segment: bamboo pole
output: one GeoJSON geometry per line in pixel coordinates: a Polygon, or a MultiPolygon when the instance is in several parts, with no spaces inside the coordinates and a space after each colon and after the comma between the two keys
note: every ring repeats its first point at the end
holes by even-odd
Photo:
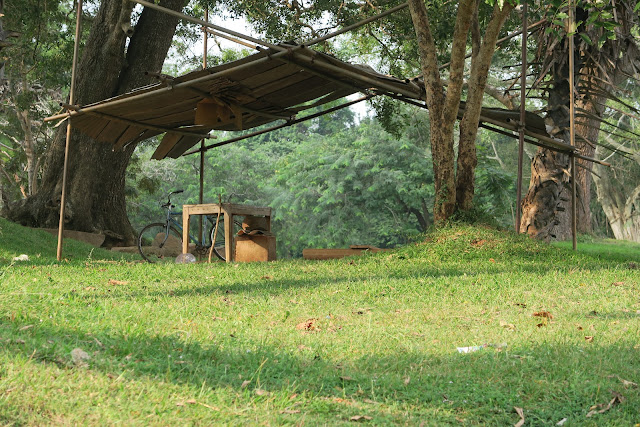
{"type": "MultiPolygon", "coordinates": [[[[200,152],[199,195],[199,204],[203,204],[204,188],[204,173],[205,157],[204,150],[200,152]]],[[[207,69],[208,39],[208,34],[205,27],[203,27],[203,70],[207,69]]],[[[202,242],[206,241],[205,240],[203,229],[203,216],[199,214],[199,235],[202,242]]],[[[208,22],[209,20],[209,15],[208,4],[205,8],[205,21],[208,22]]],[[[205,140],[204,137],[201,141],[201,148],[204,148],[205,144],[205,140]]],[[[210,263],[210,256],[209,261],[210,263]]]]}
{"type": "MultiPolygon", "coordinates": [[[[62,188],[58,236],[57,249],[57,260],[61,262],[62,256],[62,251],[64,228],[64,221],[66,198],[66,185],[68,169],[69,146],[70,144],[72,126],[70,120],[67,125],[63,167],[62,188]]],[[[69,99],[70,104],[74,103],[76,75],[79,47],[79,43],[81,28],[82,6],[82,0],[78,0],[76,15],[76,24],[72,68],[72,73],[70,86],[69,99]]]]}
{"type": "MultiPolygon", "coordinates": [[[[575,148],[575,123],[574,74],[574,34],[576,30],[574,19],[574,5],[572,0],[569,1],[569,26],[568,30],[569,44],[569,76],[570,98],[570,145],[575,148]]],[[[573,250],[577,250],[577,211],[576,188],[576,159],[574,155],[570,155],[571,181],[571,193],[572,215],[572,221],[571,225],[572,231],[572,240],[573,250]]]]}
{"type": "Polygon", "coordinates": [[[231,30],[219,26],[197,18],[195,18],[177,11],[170,9],[142,0],[129,0],[142,5],[151,9],[154,9],[176,17],[188,21],[219,31],[256,44],[272,48],[278,50],[278,46],[274,44],[231,30]]]}
{"type": "Polygon", "coordinates": [[[343,28],[334,32],[328,34],[308,41],[302,44],[309,46],[313,45],[347,32],[362,26],[396,12],[397,11],[408,7],[408,2],[399,5],[379,14],[363,20],[349,26],[343,28]]]}
{"type": "Polygon", "coordinates": [[[523,2],[522,31],[521,59],[521,91],[520,112],[519,135],[518,160],[517,193],[516,220],[515,228],[517,233],[521,233],[522,196],[523,166],[523,157],[525,138],[526,114],[525,104],[526,92],[527,51],[527,37],[528,33],[527,24],[527,1],[525,0],[523,2]]]}
{"type": "Polygon", "coordinates": [[[261,49],[258,45],[249,43],[236,38],[232,37],[220,32],[205,27],[205,31],[210,34],[233,42],[252,49],[259,50],[261,49]]]}
{"type": "Polygon", "coordinates": [[[406,89],[406,87],[396,86],[391,83],[384,82],[380,79],[376,79],[364,74],[344,69],[324,61],[317,61],[314,57],[301,54],[299,50],[292,51],[291,59],[282,57],[278,57],[281,61],[293,63],[306,69],[310,68],[295,61],[298,60],[310,64],[326,72],[345,78],[350,78],[367,85],[388,91],[392,93],[396,93],[416,99],[421,99],[422,94],[416,91],[406,89]]]}
{"type": "MultiPolygon", "coordinates": [[[[540,27],[547,23],[547,19],[543,19],[530,25],[527,30],[532,34],[540,29],[540,27]]],[[[521,34],[522,34],[523,30],[519,30],[509,34],[502,38],[496,41],[496,45],[500,45],[505,42],[521,34]]],[[[448,62],[438,67],[439,69],[443,69],[449,66],[451,62],[448,62]]],[[[469,53],[465,57],[466,60],[471,57],[473,53],[469,53]]]]}

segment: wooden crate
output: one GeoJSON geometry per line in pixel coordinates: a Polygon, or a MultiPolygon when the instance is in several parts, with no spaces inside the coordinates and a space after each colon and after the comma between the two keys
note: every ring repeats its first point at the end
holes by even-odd
{"type": "Polygon", "coordinates": [[[259,235],[250,236],[248,235],[235,236],[235,256],[234,260],[238,262],[274,261],[276,260],[276,240],[275,236],[259,235]]]}

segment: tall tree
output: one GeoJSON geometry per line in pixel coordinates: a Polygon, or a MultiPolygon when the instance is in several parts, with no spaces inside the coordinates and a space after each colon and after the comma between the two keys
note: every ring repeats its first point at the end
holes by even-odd
{"type": "MultiPolygon", "coordinates": [[[[594,156],[606,101],[614,87],[639,69],[640,52],[633,34],[637,31],[635,2],[622,0],[614,3],[581,3],[577,9],[576,18],[578,24],[574,38],[576,49],[574,53],[575,60],[576,102],[576,146],[581,154],[590,157],[594,156]]],[[[544,240],[562,240],[570,237],[571,212],[570,199],[568,188],[570,181],[569,159],[567,155],[540,148],[532,161],[532,173],[529,189],[523,201],[523,211],[521,229],[531,235],[544,240]]],[[[569,95],[568,38],[565,30],[558,28],[555,32],[541,34],[545,38],[538,41],[538,58],[542,63],[542,71],[551,70],[552,80],[549,90],[547,112],[554,129],[554,136],[569,143],[569,95]]],[[[591,232],[590,200],[591,194],[592,163],[578,159],[577,180],[577,196],[578,231],[591,232]]],[[[566,17],[564,10],[556,10],[560,18],[566,17]]]]}
{"type": "Polygon", "coordinates": [[[453,35],[449,73],[449,80],[445,90],[444,82],[440,74],[435,40],[433,36],[426,6],[423,0],[408,0],[419,48],[420,60],[426,91],[426,100],[430,113],[430,134],[435,176],[435,200],[434,217],[437,222],[450,217],[456,209],[469,210],[472,205],[474,190],[474,177],[477,160],[475,146],[478,124],[488,72],[499,32],[514,6],[507,2],[495,2],[492,16],[485,30],[484,36],[480,40],[477,8],[481,5],[478,0],[464,0],[459,2],[453,35]],[[460,125],[459,147],[456,172],[454,156],[454,126],[459,114],[462,91],[467,41],[472,31],[473,47],[468,94],[460,125]]]}
{"type": "MultiPolygon", "coordinates": [[[[368,44],[361,39],[373,40],[381,45],[381,54],[377,59],[393,70],[397,70],[397,60],[419,62],[426,88],[426,102],[430,111],[431,139],[436,196],[434,215],[436,221],[447,219],[458,209],[467,210],[471,209],[474,192],[475,169],[477,164],[475,141],[485,85],[499,32],[514,6],[513,2],[493,1],[465,0],[458,2],[429,2],[429,11],[424,0],[409,0],[409,7],[412,20],[408,25],[396,17],[390,17],[388,29],[395,33],[383,40],[371,31],[362,31],[359,43],[368,44]],[[460,109],[464,82],[467,49],[470,38],[474,48],[467,82],[468,86],[465,108],[460,109]],[[454,130],[457,119],[461,119],[458,156],[456,161],[454,146],[454,130]],[[448,79],[441,75],[439,65],[449,60],[448,79]],[[417,36],[417,43],[409,36],[408,31],[413,31],[417,36]],[[455,16],[452,32],[448,25],[451,20],[451,15],[455,16]]],[[[325,16],[332,17],[331,23],[354,22],[358,10],[368,7],[356,3],[327,0],[305,5],[300,1],[259,3],[241,0],[236,3],[238,8],[249,10],[252,21],[269,34],[296,34],[303,29],[314,28],[310,23],[326,22],[325,16]]],[[[388,117],[388,110],[382,112],[388,117]]]]}
{"type": "MultiPolygon", "coordinates": [[[[131,22],[134,3],[127,0],[103,0],[92,22],[90,33],[84,45],[77,73],[77,104],[83,105],[120,94],[150,82],[144,71],[160,71],[170,45],[178,22],[177,18],[146,8],[142,12],[131,34],[131,22]]],[[[76,230],[105,233],[113,243],[133,241],[134,233],[127,218],[124,191],[125,172],[132,153],[135,147],[131,146],[120,152],[114,152],[105,145],[97,143],[86,136],[74,131],[70,144],[66,221],[69,227],[76,230]]],[[[57,226],[60,203],[66,128],[61,125],[45,160],[42,186],[36,194],[9,207],[9,218],[30,226],[57,226]]],[[[188,0],[161,0],[160,5],[176,10],[182,9],[188,0]]]]}

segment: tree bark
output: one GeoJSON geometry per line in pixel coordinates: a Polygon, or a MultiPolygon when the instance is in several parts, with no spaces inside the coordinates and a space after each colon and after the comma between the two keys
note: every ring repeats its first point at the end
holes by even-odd
{"type": "MultiPolygon", "coordinates": [[[[610,226],[615,238],[618,239],[640,242],[640,185],[636,186],[629,195],[625,195],[620,191],[620,187],[613,182],[610,176],[610,170],[604,166],[598,165],[594,165],[595,173],[593,177],[596,187],[596,192],[598,199],[609,222],[610,226]]],[[[640,164],[640,153],[635,156],[636,163],[640,164]]]]}
{"type": "MultiPolygon", "coordinates": [[[[581,154],[590,157],[594,157],[595,147],[592,143],[598,140],[602,111],[607,98],[597,95],[611,90],[614,85],[636,73],[640,52],[632,36],[635,23],[634,9],[635,3],[624,0],[615,3],[617,17],[616,38],[608,37],[604,44],[594,43],[604,35],[601,27],[585,27],[589,10],[577,8],[578,33],[586,33],[594,44],[577,43],[580,48],[576,55],[576,78],[579,95],[576,100],[576,146],[581,154]]],[[[566,180],[562,178],[562,171],[567,169],[564,156],[559,156],[546,150],[538,150],[538,154],[532,162],[532,176],[529,191],[523,203],[522,229],[545,240],[556,238],[561,239],[570,237],[569,203],[565,199],[564,188],[559,187],[566,185],[566,180]],[[554,177],[551,181],[541,182],[544,178],[554,177]],[[550,223],[560,221],[554,226],[550,223]],[[550,202],[544,207],[543,202],[550,202]],[[545,193],[538,195],[539,190],[545,193]]],[[[591,232],[591,162],[577,159],[578,166],[576,172],[578,232],[591,232]]],[[[568,109],[569,95],[568,89],[556,84],[562,77],[554,74],[554,84],[549,97],[549,114],[563,104],[568,109]]],[[[541,57],[550,57],[557,70],[561,70],[568,58],[566,37],[562,42],[558,42],[551,53],[543,48],[541,57]]],[[[561,130],[565,129],[561,115],[556,111],[553,117],[555,123],[561,130]]]]}
{"type": "Polygon", "coordinates": [[[468,92],[465,111],[460,123],[460,133],[457,164],[456,187],[456,203],[458,209],[466,211],[472,209],[475,184],[475,170],[477,165],[476,144],[477,131],[488,74],[500,30],[514,6],[506,1],[501,9],[497,1],[491,18],[479,47],[473,50],[477,53],[472,56],[471,72],[468,81],[468,92]]]}
{"type": "MultiPolygon", "coordinates": [[[[532,162],[529,190],[523,200],[522,205],[521,231],[541,240],[565,240],[571,237],[570,203],[569,182],[570,184],[569,155],[542,148],[539,148],[532,162]]],[[[553,52],[552,80],[553,84],[549,91],[547,119],[551,121],[556,131],[553,136],[569,143],[569,131],[570,119],[569,110],[570,90],[568,80],[569,75],[568,52],[568,37],[559,42],[553,52]]]]}
{"type": "MultiPolygon", "coordinates": [[[[594,158],[600,131],[600,123],[606,98],[585,92],[585,95],[576,100],[576,122],[575,126],[576,138],[576,147],[581,155],[594,158]]],[[[591,208],[591,188],[593,163],[582,159],[576,159],[577,207],[577,230],[581,233],[592,233],[591,208]]],[[[588,71],[584,72],[587,86],[594,87],[601,76],[598,67],[589,67],[588,71]]]]}
{"type": "Polygon", "coordinates": [[[409,7],[417,38],[421,67],[425,84],[426,98],[430,116],[430,139],[434,172],[435,199],[434,206],[434,222],[439,223],[449,218],[454,213],[456,197],[455,182],[454,127],[459,108],[463,82],[464,60],[467,39],[475,7],[475,0],[464,0],[459,3],[453,38],[450,69],[450,76],[446,94],[444,92],[443,83],[439,73],[436,46],[431,30],[424,0],[409,0],[409,7]]]}
{"type": "MultiPolygon", "coordinates": [[[[103,0],[95,18],[78,67],[76,104],[83,105],[120,94],[140,85],[151,83],[143,71],[160,71],[179,19],[153,10],[144,9],[125,53],[126,34],[122,29],[122,24],[129,23],[134,4],[128,0],[103,0]]],[[[121,152],[113,152],[109,146],[97,142],[86,136],[74,131],[70,141],[67,198],[65,220],[67,228],[81,231],[105,233],[108,237],[105,244],[132,244],[135,234],[127,218],[124,192],[126,168],[135,147],[131,146],[121,152]]],[[[42,184],[37,194],[9,207],[9,218],[26,225],[38,227],[56,227],[58,223],[62,181],[66,128],[61,126],[45,159],[42,184]]],[[[176,10],[182,9],[188,0],[163,0],[160,5],[176,10]]]]}

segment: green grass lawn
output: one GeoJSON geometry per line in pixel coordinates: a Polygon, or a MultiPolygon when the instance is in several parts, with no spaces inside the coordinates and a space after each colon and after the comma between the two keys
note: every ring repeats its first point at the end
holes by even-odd
{"type": "Polygon", "coordinates": [[[429,235],[425,242],[391,252],[327,262],[291,261],[251,264],[145,265],[78,244],[65,244],[67,262],[55,263],[55,240],[0,219],[0,425],[88,425],[276,424],[329,425],[354,423],[428,425],[512,425],[521,420],[514,407],[522,408],[527,425],[583,425],[636,425],[640,419],[640,363],[640,245],[592,242],[576,253],[563,247],[542,244],[521,236],[482,227],[457,226],[429,235]],[[491,345],[470,353],[459,353],[457,347],[491,345]],[[10,262],[20,252],[31,256],[30,262],[10,262]]]}

